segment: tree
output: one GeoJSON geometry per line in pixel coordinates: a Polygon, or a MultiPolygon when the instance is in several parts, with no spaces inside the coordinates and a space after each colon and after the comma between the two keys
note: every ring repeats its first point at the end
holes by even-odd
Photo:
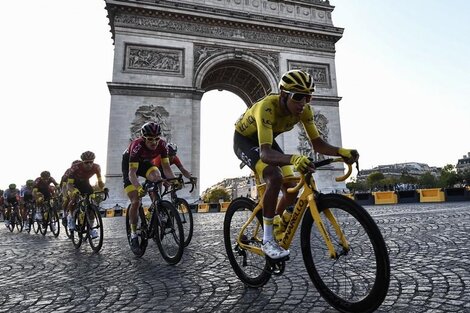
{"type": "Polygon", "coordinates": [[[433,188],[437,186],[437,180],[430,172],[426,172],[426,173],[420,176],[418,180],[418,183],[421,188],[433,188]]]}
{"type": "Polygon", "coordinates": [[[371,190],[372,190],[380,185],[382,184],[380,183],[385,177],[383,173],[379,172],[372,172],[367,178],[367,184],[371,190]]]}
{"type": "Polygon", "coordinates": [[[446,188],[453,187],[457,184],[463,181],[462,180],[461,178],[457,173],[454,165],[448,164],[442,168],[440,177],[438,182],[438,186],[442,188],[446,188]]]}
{"type": "Polygon", "coordinates": [[[218,187],[213,189],[212,189],[205,194],[204,197],[204,202],[209,203],[217,203],[221,199],[224,201],[230,201],[230,195],[225,188],[218,187]]]}

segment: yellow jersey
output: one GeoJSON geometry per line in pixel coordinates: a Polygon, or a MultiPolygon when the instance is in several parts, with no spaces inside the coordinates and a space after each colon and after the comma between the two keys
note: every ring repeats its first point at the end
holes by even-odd
{"type": "Polygon", "coordinates": [[[310,105],[306,104],[300,116],[296,116],[291,114],[287,115],[282,114],[279,101],[280,99],[279,94],[270,94],[251,106],[239,119],[235,124],[236,131],[243,136],[251,138],[258,138],[259,145],[267,144],[272,145],[274,138],[281,133],[291,130],[298,122],[302,123],[309,138],[312,140],[319,137],[319,133],[314,123],[314,112],[310,105]]]}

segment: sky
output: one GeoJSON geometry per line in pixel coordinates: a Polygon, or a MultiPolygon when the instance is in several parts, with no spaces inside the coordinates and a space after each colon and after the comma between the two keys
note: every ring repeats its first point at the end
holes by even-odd
{"type": "MultiPolygon", "coordinates": [[[[407,162],[419,162],[438,167],[455,163],[470,151],[470,57],[470,23],[468,19],[470,0],[441,0],[329,0],[335,7],[332,16],[334,25],[345,29],[343,36],[336,44],[336,70],[338,89],[343,147],[358,149],[361,168],[367,169],[380,165],[407,162]]],[[[104,175],[106,168],[110,99],[107,83],[112,79],[114,50],[104,1],[95,0],[75,1],[52,0],[40,1],[7,1],[0,12],[0,27],[2,42],[0,58],[3,62],[0,72],[1,86],[0,96],[2,149],[0,168],[0,189],[6,189],[11,182],[21,186],[28,179],[37,178],[42,170],[49,170],[58,181],[68,166],[86,150],[94,151],[104,175]]],[[[201,168],[200,191],[226,178],[248,175],[248,169],[240,170],[232,149],[233,123],[246,107],[240,98],[228,92],[210,91],[202,97],[201,136],[201,168]],[[220,100],[231,105],[220,107],[220,100]]]]}

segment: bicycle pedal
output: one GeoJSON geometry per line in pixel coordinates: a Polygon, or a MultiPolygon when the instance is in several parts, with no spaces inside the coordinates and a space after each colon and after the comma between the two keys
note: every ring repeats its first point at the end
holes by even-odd
{"type": "Polygon", "coordinates": [[[265,256],[267,260],[270,264],[275,265],[282,262],[288,261],[290,258],[290,256],[288,255],[282,258],[277,259],[273,259],[266,255],[265,256]]]}

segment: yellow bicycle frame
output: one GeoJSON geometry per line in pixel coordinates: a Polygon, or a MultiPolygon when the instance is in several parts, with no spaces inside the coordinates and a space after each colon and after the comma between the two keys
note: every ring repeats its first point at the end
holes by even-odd
{"type": "MultiPolygon", "coordinates": [[[[300,222],[307,206],[310,208],[310,212],[317,228],[322,236],[328,249],[331,258],[336,258],[337,254],[331,239],[326,229],[317,206],[315,196],[316,185],[312,174],[310,185],[305,181],[305,177],[302,173],[301,176],[291,177],[284,178],[283,183],[294,181],[298,182],[296,186],[287,190],[291,193],[298,192],[303,186],[303,190],[295,205],[292,215],[283,236],[280,241],[280,245],[285,249],[289,249],[300,222]]],[[[258,213],[262,208],[261,203],[263,203],[265,184],[260,184],[259,177],[255,174],[258,192],[260,195],[260,200],[254,209],[252,213],[241,229],[238,235],[237,242],[241,248],[257,254],[263,256],[265,255],[260,248],[255,246],[243,243],[242,239],[246,229],[255,218],[258,213]]],[[[342,246],[345,250],[349,250],[349,243],[344,234],[333,213],[328,209],[324,209],[323,212],[325,216],[329,221],[333,227],[339,239],[342,246]]],[[[348,171],[344,176],[336,178],[336,181],[343,181],[350,176],[352,169],[351,165],[348,165],[348,171]]],[[[260,228],[262,228],[261,223],[257,222],[256,228],[253,235],[259,242],[263,241],[258,236],[260,228]]],[[[342,158],[337,158],[332,162],[343,162],[342,158]]]]}

